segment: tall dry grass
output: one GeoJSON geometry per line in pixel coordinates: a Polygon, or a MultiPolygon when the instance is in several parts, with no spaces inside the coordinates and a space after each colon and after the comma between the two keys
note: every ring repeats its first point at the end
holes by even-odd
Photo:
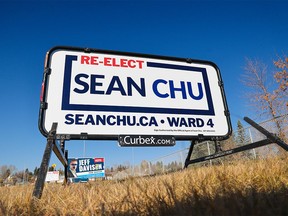
{"type": "Polygon", "coordinates": [[[132,178],[121,182],[113,181],[98,181],[85,184],[74,184],[67,186],[63,186],[55,184],[46,184],[44,189],[42,198],[39,200],[32,198],[33,185],[27,186],[0,187],[0,211],[1,215],[154,215],[251,215],[288,215],[288,159],[270,158],[269,159],[253,161],[240,161],[236,163],[209,167],[192,168],[176,173],[153,177],[139,178],[132,178]]]}

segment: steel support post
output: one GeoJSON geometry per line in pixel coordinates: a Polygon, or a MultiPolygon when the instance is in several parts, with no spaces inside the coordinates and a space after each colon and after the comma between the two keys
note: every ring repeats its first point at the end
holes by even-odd
{"type": "Polygon", "coordinates": [[[51,156],[51,154],[55,144],[55,138],[57,127],[57,123],[53,123],[50,131],[47,138],[47,142],[45,150],[43,156],[41,164],[35,185],[33,192],[33,196],[39,199],[41,198],[44,186],[45,180],[47,173],[51,156]]]}

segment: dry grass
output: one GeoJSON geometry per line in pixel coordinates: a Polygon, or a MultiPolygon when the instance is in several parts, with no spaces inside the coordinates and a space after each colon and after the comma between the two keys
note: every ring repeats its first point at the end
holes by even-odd
{"type": "Polygon", "coordinates": [[[27,186],[0,187],[0,215],[7,215],[126,215],[230,215],[288,215],[288,159],[270,158],[271,159],[252,161],[241,161],[234,164],[197,168],[191,168],[187,170],[171,174],[161,176],[131,179],[120,182],[112,181],[99,181],[86,184],[76,184],[68,186],[63,186],[55,184],[46,184],[42,198],[38,200],[32,198],[33,185],[27,186]]]}

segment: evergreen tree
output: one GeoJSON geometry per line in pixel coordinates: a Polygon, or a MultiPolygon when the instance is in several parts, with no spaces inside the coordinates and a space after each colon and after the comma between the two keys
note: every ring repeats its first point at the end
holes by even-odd
{"type": "Polygon", "coordinates": [[[38,175],[39,171],[40,168],[39,168],[36,166],[34,170],[33,175],[36,176],[38,175]]]}
{"type": "Polygon", "coordinates": [[[240,145],[241,146],[246,144],[248,139],[247,138],[247,134],[246,136],[245,130],[240,120],[238,120],[237,123],[237,132],[236,141],[237,145],[240,145]]]}
{"type": "MultiPolygon", "coordinates": [[[[240,120],[238,120],[237,123],[237,136],[235,137],[236,145],[241,146],[248,144],[250,139],[249,138],[247,135],[245,130],[240,120]]],[[[246,151],[242,152],[242,157],[246,157],[251,158],[252,156],[251,150],[246,151]]]]}

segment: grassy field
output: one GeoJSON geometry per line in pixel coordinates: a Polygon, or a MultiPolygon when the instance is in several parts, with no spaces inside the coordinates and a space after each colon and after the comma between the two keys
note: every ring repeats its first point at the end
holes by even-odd
{"type": "Polygon", "coordinates": [[[0,187],[0,215],[124,215],[223,215],[270,215],[288,215],[288,157],[284,159],[274,158],[250,161],[240,161],[230,164],[207,167],[190,168],[180,172],[160,176],[130,179],[123,181],[98,181],[85,184],[72,184],[68,186],[64,186],[57,184],[46,184],[44,189],[42,198],[38,200],[32,198],[33,185],[5,187],[0,187]]]}

